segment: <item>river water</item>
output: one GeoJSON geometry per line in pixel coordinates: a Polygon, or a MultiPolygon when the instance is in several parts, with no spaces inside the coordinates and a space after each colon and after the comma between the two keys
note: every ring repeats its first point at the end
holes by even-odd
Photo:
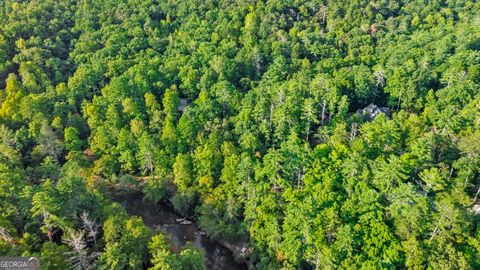
{"type": "Polygon", "coordinates": [[[138,192],[129,192],[127,193],[118,193],[114,195],[114,200],[122,204],[130,215],[135,215],[141,217],[146,225],[153,229],[158,228],[169,235],[176,247],[182,247],[188,242],[190,242],[204,253],[206,268],[208,270],[241,270],[248,269],[246,265],[237,263],[234,258],[231,252],[219,243],[210,239],[206,236],[201,234],[195,223],[189,224],[181,224],[177,220],[183,218],[178,215],[168,206],[162,203],[158,204],[143,199],[143,195],[138,192]]]}

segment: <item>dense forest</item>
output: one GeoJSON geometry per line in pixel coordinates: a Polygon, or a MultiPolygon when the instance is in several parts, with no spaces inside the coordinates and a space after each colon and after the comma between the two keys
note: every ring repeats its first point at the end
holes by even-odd
{"type": "Polygon", "coordinates": [[[211,239],[247,243],[251,269],[480,269],[480,3],[473,0],[350,0],[261,0],[4,0],[0,2],[0,256],[38,256],[44,269],[205,269],[202,252],[192,246],[175,247],[164,232],[149,229],[139,217],[132,216],[109,196],[111,190],[120,187],[139,188],[149,201],[170,201],[177,212],[194,219],[211,239]]]}

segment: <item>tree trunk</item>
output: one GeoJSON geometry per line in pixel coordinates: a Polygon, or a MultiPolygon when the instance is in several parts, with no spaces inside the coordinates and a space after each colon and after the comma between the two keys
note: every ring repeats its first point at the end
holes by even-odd
{"type": "Polygon", "coordinates": [[[324,100],[323,100],[322,108],[321,119],[321,126],[325,125],[324,124],[325,116],[326,105],[326,101],[324,100]]]}

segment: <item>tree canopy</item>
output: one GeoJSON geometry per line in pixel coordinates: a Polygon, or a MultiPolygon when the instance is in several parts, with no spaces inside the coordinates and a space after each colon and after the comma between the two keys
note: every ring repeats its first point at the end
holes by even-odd
{"type": "Polygon", "coordinates": [[[480,269],[480,2],[465,0],[452,1],[342,0],[335,1],[113,0],[3,0],[0,6],[0,255],[37,255],[48,269],[205,269],[202,253],[189,244],[178,251],[164,234],[150,230],[139,217],[129,216],[123,207],[109,200],[108,191],[118,186],[134,184],[152,201],[170,200],[177,212],[194,218],[202,230],[215,240],[246,243],[254,269],[480,269]]]}

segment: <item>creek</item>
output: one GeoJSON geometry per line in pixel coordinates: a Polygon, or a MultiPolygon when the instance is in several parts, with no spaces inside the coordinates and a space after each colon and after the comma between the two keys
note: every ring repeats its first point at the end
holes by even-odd
{"type": "MultiPolygon", "coordinates": [[[[247,269],[247,265],[236,262],[231,251],[217,241],[211,239],[207,236],[198,228],[194,222],[190,224],[182,224],[183,217],[174,212],[172,208],[164,203],[154,203],[143,198],[143,194],[139,192],[116,192],[113,198],[113,200],[123,205],[129,214],[141,217],[146,225],[153,229],[159,229],[171,238],[175,248],[182,248],[187,242],[191,242],[194,246],[202,251],[204,255],[206,267],[207,270],[243,270],[247,269]]],[[[188,221],[183,223],[189,223],[188,221]]]]}

